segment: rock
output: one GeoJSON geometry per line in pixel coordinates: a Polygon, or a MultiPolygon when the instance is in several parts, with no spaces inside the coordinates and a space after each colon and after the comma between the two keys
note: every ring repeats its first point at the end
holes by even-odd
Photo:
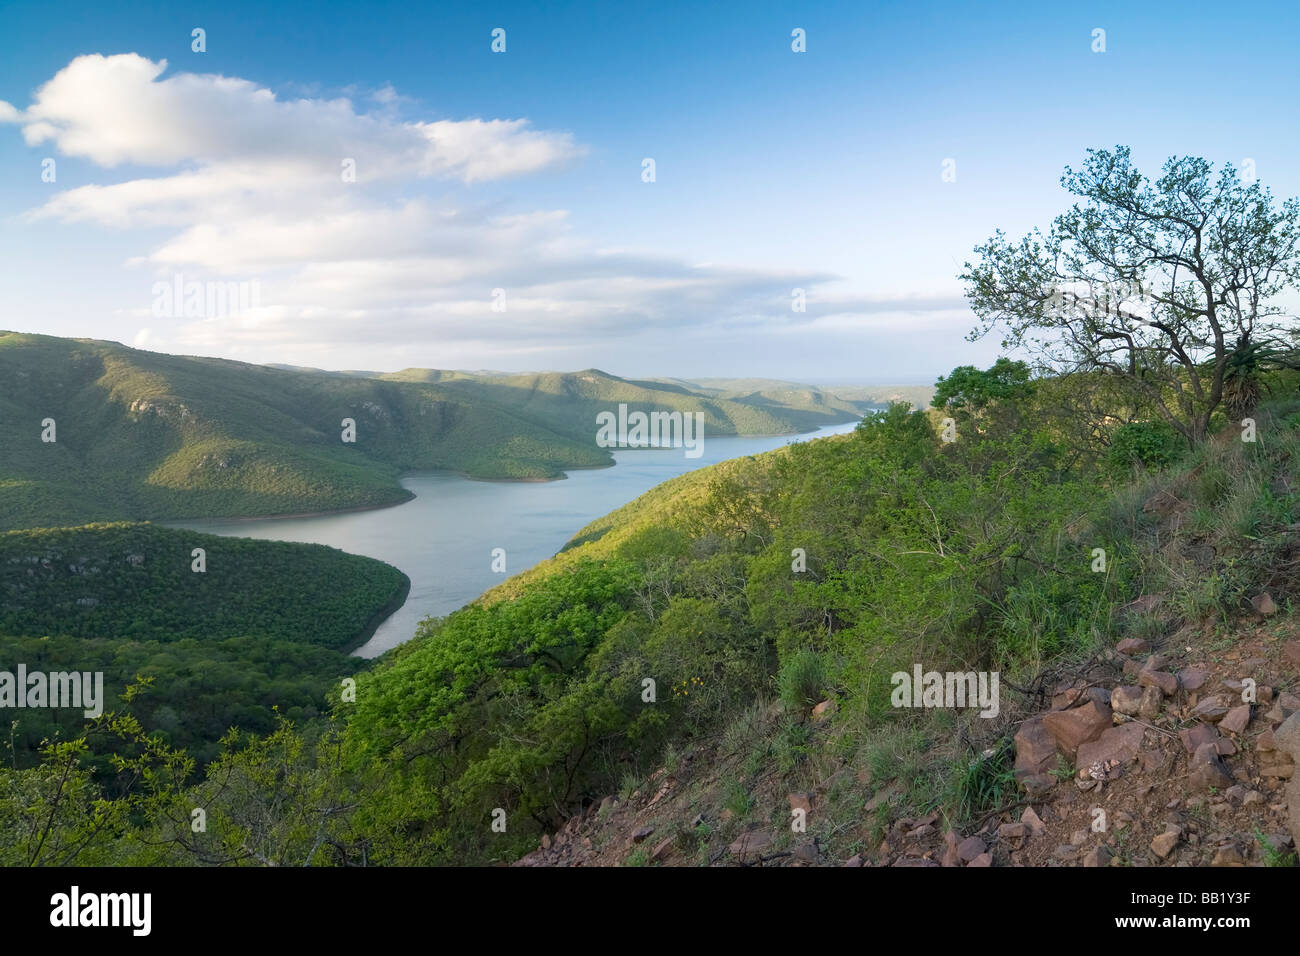
{"type": "Polygon", "coordinates": [[[1030,837],[1036,837],[1046,832],[1047,826],[1036,812],[1032,806],[1026,808],[1022,815],[1020,822],[1024,824],[1028,827],[1030,837]]]}
{"type": "Polygon", "coordinates": [[[1173,826],[1153,839],[1150,844],[1150,849],[1161,859],[1167,858],[1173,851],[1181,839],[1182,835],[1182,827],[1173,826]]]}
{"type": "Polygon", "coordinates": [[[1087,843],[1089,838],[1089,830],[1081,829],[1076,831],[1071,835],[1070,844],[1080,848],[1087,843]]]}
{"type": "Polygon", "coordinates": [[[1057,748],[1069,758],[1074,759],[1080,744],[1097,739],[1103,731],[1112,726],[1112,712],[1110,707],[1090,699],[1086,704],[1066,711],[1052,712],[1043,715],[1043,725],[1056,742],[1057,748]]]}
{"type": "Polygon", "coordinates": [[[968,867],[992,867],[992,856],[987,851],[978,855],[967,864],[968,867]]]}
{"type": "Polygon", "coordinates": [[[837,709],[837,702],[833,700],[826,700],[817,704],[812,711],[812,717],[816,720],[821,720],[827,718],[835,713],[837,709]]]}
{"type": "Polygon", "coordinates": [[[1014,738],[1016,750],[1015,773],[1016,778],[1047,773],[1056,765],[1057,752],[1055,740],[1043,725],[1043,717],[1035,717],[1022,723],[1014,738]]]}
{"type": "Polygon", "coordinates": [[[1078,686],[1065,685],[1053,695],[1051,710],[1065,710],[1085,702],[1090,699],[1102,704],[1109,704],[1110,691],[1105,688],[1082,685],[1078,686]]]}
{"type": "Polygon", "coordinates": [[[1083,858],[1082,863],[1084,867],[1096,868],[1109,866],[1112,856],[1110,850],[1104,846],[1098,846],[1089,851],[1083,858]]]}
{"type": "MultiPolygon", "coordinates": [[[[1292,772],[1296,763],[1300,763],[1300,715],[1294,713],[1275,731],[1274,737],[1278,750],[1274,752],[1292,759],[1292,772]]],[[[1286,789],[1288,827],[1296,845],[1300,847],[1300,777],[1295,777],[1293,771],[1286,789]]]]}
{"type": "Polygon", "coordinates": [[[1246,861],[1236,846],[1230,844],[1218,849],[1213,858],[1210,866],[1219,867],[1236,867],[1245,866],[1246,861]]]}
{"type": "Polygon", "coordinates": [[[655,832],[654,826],[643,826],[634,831],[632,835],[632,843],[641,843],[655,832]]]}
{"type": "Polygon", "coordinates": [[[1192,710],[1191,715],[1211,723],[1221,720],[1228,713],[1228,708],[1215,696],[1210,696],[1199,702],[1192,710]]]}
{"type": "Polygon", "coordinates": [[[1177,676],[1182,687],[1189,692],[1198,690],[1202,688],[1208,680],[1210,675],[1207,670],[1190,668],[1179,671],[1177,676]]]}
{"type": "Polygon", "coordinates": [[[856,868],[861,868],[863,865],[863,859],[861,855],[855,854],[845,863],[845,867],[856,868]]]}
{"type": "Polygon", "coordinates": [[[547,834],[543,834],[540,845],[543,851],[551,849],[552,844],[551,837],[547,834]]]}
{"type": "Polygon", "coordinates": [[[1150,721],[1159,715],[1164,694],[1160,688],[1155,686],[1149,686],[1144,689],[1139,709],[1139,716],[1150,721]]]}
{"type": "Polygon", "coordinates": [[[987,847],[983,840],[978,837],[972,836],[960,842],[956,848],[957,855],[959,859],[968,863],[986,851],[987,847]]]}
{"type": "Polygon", "coordinates": [[[930,835],[935,831],[935,826],[928,824],[924,824],[915,828],[907,833],[907,838],[911,840],[918,840],[930,835]]]}
{"type": "Polygon", "coordinates": [[[1134,716],[1138,714],[1144,692],[1143,688],[1136,686],[1120,686],[1112,690],[1110,703],[1113,710],[1118,713],[1130,716],[1134,716]]]}
{"type": "Polygon", "coordinates": [[[1141,672],[1150,671],[1163,671],[1167,663],[1165,656],[1152,653],[1141,666],[1141,672]]]}
{"type": "Polygon", "coordinates": [[[668,837],[658,843],[651,852],[650,856],[650,860],[656,862],[660,861],[666,858],[670,855],[674,842],[674,837],[668,837]]]}
{"type": "Polygon", "coordinates": [[[1225,789],[1233,785],[1233,780],[1226,766],[1223,762],[1214,743],[1208,743],[1200,746],[1191,759],[1188,780],[1191,787],[1200,790],[1207,790],[1211,788],[1225,789]]]}
{"type": "Polygon", "coordinates": [[[1180,730],[1179,737],[1185,749],[1189,754],[1193,754],[1202,744],[1214,742],[1219,736],[1217,731],[1213,726],[1206,724],[1196,724],[1191,727],[1180,730]]]}
{"type": "Polygon", "coordinates": [[[1283,646],[1282,653],[1283,658],[1295,668],[1300,669],[1300,640],[1294,640],[1288,642],[1283,646]]]}
{"type": "Polygon", "coordinates": [[[1115,650],[1119,653],[1126,655],[1132,655],[1143,654],[1150,650],[1150,646],[1147,641],[1139,638],[1126,638],[1117,643],[1115,650]]]}
{"type": "Polygon", "coordinates": [[[761,831],[748,831],[740,836],[729,848],[731,853],[735,856],[742,859],[761,856],[762,852],[769,847],[772,842],[772,837],[768,833],[761,831]]]}
{"type": "Polygon", "coordinates": [[[1251,599],[1251,604],[1255,612],[1265,617],[1271,616],[1277,613],[1278,608],[1271,596],[1266,592],[1264,592],[1251,599]]]}
{"type": "Polygon", "coordinates": [[[1104,772],[1112,761],[1121,766],[1138,758],[1145,731],[1141,725],[1130,722],[1105,730],[1097,740],[1081,744],[1077,752],[1077,765],[1080,770],[1087,771],[1099,764],[1104,772]]]}
{"type": "Polygon", "coordinates": [[[1145,687],[1152,686],[1157,687],[1166,696],[1173,696],[1177,693],[1179,685],[1178,679],[1174,674],[1159,670],[1143,670],[1138,677],[1138,684],[1145,687]]]}
{"type": "Polygon", "coordinates": [[[1261,777],[1281,779],[1290,779],[1294,777],[1295,761],[1287,753],[1276,750],[1259,753],[1258,761],[1258,772],[1261,777]]]}
{"type": "Polygon", "coordinates": [[[794,858],[803,862],[812,863],[816,863],[820,857],[819,849],[816,844],[811,842],[802,844],[794,849],[792,853],[794,858]]]}
{"type": "Polygon", "coordinates": [[[1025,838],[1028,833],[1028,826],[1023,822],[1012,822],[1003,824],[998,828],[998,836],[999,840],[1017,840],[1025,838]]]}
{"type": "Polygon", "coordinates": [[[1229,710],[1219,723],[1219,730],[1240,734],[1244,732],[1250,721],[1251,715],[1251,705],[1243,704],[1229,710]]]}

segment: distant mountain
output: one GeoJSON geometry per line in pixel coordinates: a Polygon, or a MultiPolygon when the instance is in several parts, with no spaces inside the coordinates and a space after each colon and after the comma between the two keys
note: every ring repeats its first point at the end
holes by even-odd
{"type": "Polygon", "coordinates": [[[555,478],[567,467],[608,465],[609,455],[594,445],[594,423],[585,441],[574,428],[564,435],[504,408],[433,385],[284,370],[217,359],[172,356],[127,348],[116,343],[0,332],[0,528],[71,525],[96,521],[296,513],[391,504],[410,498],[397,479],[405,470],[446,468],[485,478],[555,478]],[[344,418],[356,421],[356,443],[342,441],[344,418]],[[54,442],[42,441],[43,421],[54,420],[54,442]]]}
{"type": "Polygon", "coordinates": [[[448,469],[478,478],[539,480],[561,477],[566,468],[608,466],[611,454],[595,445],[596,415],[624,403],[638,410],[702,412],[706,435],[792,433],[859,418],[873,403],[849,390],[764,382],[689,383],[668,380],[630,381],[595,369],[571,373],[512,374],[414,369],[388,374],[262,366],[220,359],[176,356],[138,350],[111,342],[0,331],[0,529],[71,525],[102,521],[286,514],[389,505],[409,498],[397,479],[405,470],[448,469]],[[343,419],[356,422],[356,442],[343,442],[343,419]]]}

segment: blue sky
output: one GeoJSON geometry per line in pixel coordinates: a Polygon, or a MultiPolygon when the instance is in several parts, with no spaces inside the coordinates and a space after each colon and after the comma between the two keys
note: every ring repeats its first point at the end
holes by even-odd
{"type": "Polygon", "coordinates": [[[956,276],[973,245],[1000,227],[1015,235],[1046,224],[1068,204],[1058,177],[1089,148],[1126,144],[1150,173],[1171,153],[1254,166],[1277,196],[1300,195],[1296,99],[1300,17],[1289,4],[1256,3],[1236,12],[1218,4],[897,4],[276,4],[59,4],[0,4],[0,99],[14,108],[0,127],[0,252],[6,293],[0,327],[111,339],[158,350],[327,367],[600,368],[622,375],[759,375],[806,381],[929,382],[956,364],[992,362],[995,345],[962,340],[971,323],[956,276]],[[259,306],[236,314],[158,315],[156,287],[181,274],[185,282],[257,282],[259,306]],[[340,183],[340,158],[357,158],[357,183],[340,183]],[[807,289],[807,312],[790,311],[792,288],[807,289]],[[206,29],[207,52],[191,52],[191,28],[206,29]],[[506,53],[490,51],[493,28],[506,29],[506,53]],[[807,53],[791,52],[793,28],[806,30],[807,53]],[[42,159],[56,160],[56,182],[41,182],[42,159]],[[1106,52],[1092,52],[1094,28],[1105,29],[1106,52]],[[655,159],[655,182],[642,182],[643,158],[655,159]],[[941,180],[943,160],[955,161],[956,181],[941,180]],[[505,312],[492,310],[496,288],[504,289],[505,312]]]}

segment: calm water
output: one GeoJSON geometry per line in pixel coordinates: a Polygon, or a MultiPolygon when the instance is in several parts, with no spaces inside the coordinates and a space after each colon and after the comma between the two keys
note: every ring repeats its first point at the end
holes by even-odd
{"type": "Polygon", "coordinates": [[[402,478],[402,484],[417,496],[413,500],[391,508],[314,517],[249,520],[197,520],[174,524],[220,535],[323,544],[379,559],[402,570],[412,580],[408,599],[356,654],[372,658],[412,638],[419,621],[428,616],[443,616],[469,602],[504,579],[556,554],[579,529],[672,477],[718,461],[759,453],[793,442],[852,431],[855,421],[796,436],[707,438],[701,458],[687,459],[681,449],[645,449],[614,451],[614,467],[571,471],[566,479],[547,482],[480,482],[444,473],[418,473],[402,478]],[[506,551],[506,574],[493,573],[491,553],[495,547],[506,551]]]}

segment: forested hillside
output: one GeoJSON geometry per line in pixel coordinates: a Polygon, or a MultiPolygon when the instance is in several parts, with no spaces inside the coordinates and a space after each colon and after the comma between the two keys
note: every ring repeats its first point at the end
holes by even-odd
{"type": "MultiPolygon", "coordinates": [[[[583,530],[562,554],[442,620],[427,621],[416,638],[359,675],[356,701],[337,699],[330,719],[285,722],[267,738],[231,737],[204,775],[107,793],[145,818],[107,831],[77,858],[159,863],[228,860],[354,864],[446,864],[515,860],[591,821],[591,861],[651,862],[621,825],[620,801],[659,828],[653,861],[711,862],[776,833],[773,852],[812,840],[811,860],[863,859],[889,833],[932,815],[954,829],[982,826],[1016,796],[1016,729],[1074,669],[1103,660],[1120,637],[1144,646],[1175,632],[1191,649],[1231,643],[1264,588],[1284,608],[1296,594],[1289,530],[1300,517],[1300,405],[1292,398],[1257,410],[1258,443],[1220,417],[1213,440],[1193,449],[1112,392],[1103,377],[1031,381],[1011,364],[959,372],[938,390],[939,411],[910,413],[903,405],[867,417],[855,433],[726,463],[678,478],[583,530]],[[1002,711],[989,721],[970,710],[899,711],[889,676],[917,662],[936,670],[1000,671],[1002,711]],[[1109,403],[1111,415],[1090,429],[1059,409],[1066,393],[1109,403]],[[789,833],[785,792],[817,794],[807,835],[789,833]],[[179,810],[196,804],[208,808],[209,833],[194,839],[179,810]],[[1176,495],[1179,522],[1158,502],[1176,495]]],[[[180,759],[129,723],[99,730],[133,741],[145,762],[169,767],[180,759]]],[[[82,811],[63,803],[52,845],[67,847],[82,811]]],[[[86,757],[55,748],[46,763],[78,775],[86,757]]],[[[34,798],[37,809],[56,799],[58,787],[48,773],[34,798]]],[[[1270,380],[1276,394],[1294,391],[1295,382],[1281,374],[1270,380]]],[[[31,857],[32,845],[16,839],[3,853],[31,857]]],[[[1170,735],[1189,720],[1169,710],[1170,735]]],[[[1282,663],[1273,684],[1294,683],[1282,663]]],[[[27,813],[0,799],[0,814],[27,813]]]]}
{"type": "MultiPolygon", "coordinates": [[[[347,655],[404,599],[410,583],[400,571],[378,561],[319,546],[214,536],[144,524],[113,524],[0,533],[0,638],[8,670],[22,662],[30,671],[103,671],[108,709],[120,706],[119,696],[139,675],[152,681],[151,690],[134,701],[134,710],[171,743],[204,760],[216,752],[218,739],[233,726],[264,732],[273,728],[275,706],[282,714],[308,718],[324,710],[327,691],[363,663],[347,655]]],[[[64,736],[83,722],[79,711],[18,710],[14,758],[29,763],[39,742],[57,730],[64,736]]]]}
{"type": "Polygon", "coordinates": [[[840,401],[814,390],[791,396],[789,404],[763,396],[732,400],[663,384],[630,382],[598,372],[492,377],[419,370],[375,377],[295,370],[141,351],[114,343],[5,332],[0,337],[0,530],[101,521],[289,514],[394,504],[410,498],[397,479],[406,470],[446,469],[485,479],[549,479],[562,477],[564,468],[610,465],[610,453],[596,445],[596,414],[626,402],[641,411],[698,411],[704,415],[705,434],[778,434],[859,418],[869,403],[840,401]],[[345,418],[355,423],[354,441],[345,441],[345,418]]]}

